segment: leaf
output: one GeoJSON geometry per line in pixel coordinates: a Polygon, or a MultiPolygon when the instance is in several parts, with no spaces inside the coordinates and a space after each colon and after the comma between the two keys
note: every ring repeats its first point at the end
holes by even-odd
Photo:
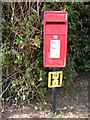
{"type": "Polygon", "coordinates": [[[21,80],[19,84],[21,85],[19,86],[23,86],[24,80],[21,80]]]}
{"type": "Polygon", "coordinates": [[[38,110],[38,108],[39,107],[35,106],[35,110],[38,110]]]}
{"type": "Polygon", "coordinates": [[[57,114],[57,113],[55,111],[54,116],[55,118],[57,114]]]}
{"type": "Polygon", "coordinates": [[[17,79],[13,81],[12,82],[13,85],[18,85],[18,83],[17,79]]]}
{"type": "Polygon", "coordinates": [[[44,100],[44,104],[47,105],[47,104],[44,100]]]}
{"type": "Polygon", "coordinates": [[[34,85],[35,85],[34,81],[31,81],[31,84],[34,85]]]}
{"type": "Polygon", "coordinates": [[[42,106],[41,103],[39,109],[42,110],[42,106]]]}
{"type": "Polygon", "coordinates": [[[23,100],[25,100],[25,95],[23,95],[23,100]]]}
{"type": "Polygon", "coordinates": [[[63,115],[64,115],[64,113],[61,109],[60,111],[60,114],[63,115]]]}
{"type": "Polygon", "coordinates": [[[4,101],[4,98],[2,98],[2,101],[4,101]]]}

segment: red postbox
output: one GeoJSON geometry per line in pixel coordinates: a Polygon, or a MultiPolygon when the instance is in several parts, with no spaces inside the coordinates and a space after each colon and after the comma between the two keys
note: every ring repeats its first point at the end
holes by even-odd
{"type": "Polygon", "coordinates": [[[43,61],[44,61],[43,63],[44,67],[48,67],[55,68],[53,67],[58,68],[56,67],[62,68],[66,66],[66,60],[67,44],[67,33],[68,17],[68,13],[65,11],[45,11],[44,14],[44,38],[43,49],[44,47],[43,54],[43,61]]]}

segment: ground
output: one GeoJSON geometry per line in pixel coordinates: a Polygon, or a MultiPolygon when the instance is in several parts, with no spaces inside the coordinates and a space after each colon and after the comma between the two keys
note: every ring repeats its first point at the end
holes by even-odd
{"type": "Polygon", "coordinates": [[[45,102],[42,106],[44,106],[44,107],[36,107],[36,104],[34,100],[33,104],[34,102],[33,106],[29,105],[18,106],[18,108],[14,105],[10,106],[8,110],[6,110],[8,111],[2,114],[2,119],[5,120],[7,118],[17,118],[15,119],[20,118],[88,118],[88,113],[89,115],[88,110],[89,105],[88,96],[88,80],[89,78],[86,73],[85,75],[83,75],[85,74],[81,75],[76,78],[71,82],[70,81],[70,85],[66,90],[64,87],[60,88],[57,88],[56,106],[56,111],[54,115],[52,116],[50,109],[51,101],[51,91],[49,90],[47,95],[46,96],[47,100],[46,98],[46,104],[45,102]],[[46,107],[45,107],[45,103],[46,105],[46,107]]]}

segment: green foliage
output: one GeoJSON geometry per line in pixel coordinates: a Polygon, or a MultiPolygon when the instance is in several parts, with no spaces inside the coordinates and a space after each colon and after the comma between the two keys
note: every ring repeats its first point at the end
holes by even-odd
{"type": "MultiPolygon", "coordinates": [[[[3,19],[0,22],[2,22],[2,43],[3,43],[1,47],[2,49],[3,77],[3,83],[5,87],[2,89],[5,89],[11,81],[11,85],[8,92],[9,93],[9,97],[11,97],[16,100],[27,101],[28,101],[29,104],[31,100],[36,97],[37,99],[42,100],[42,98],[46,98],[44,96],[47,92],[47,80],[46,75],[48,71],[48,70],[43,67],[43,43],[42,28],[43,22],[42,15],[44,11],[49,10],[67,10],[68,12],[68,35],[67,62],[67,66],[64,70],[64,85],[66,86],[68,85],[70,80],[77,76],[78,71],[85,70],[88,65],[86,63],[88,49],[88,45],[87,45],[89,38],[89,17],[90,11],[89,6],[85,3],[72,3],[74,2],[68,3],[39,3],[39,7],[38,8],[37,4],[32,2],[31,4],[25,3],[3,3],[2,5],[2,9],[3,13],[2,15],[3,19]],[[6,78],[8,78],[9,77],[8,81],[6,78]]],[[[43,109],[39,105],[39,109],[43,109]]],[[[38,107],[38,105],[36,105],[36,110],[38,107]]]]}
{"type": "Polygon", "coordinates": [[[73,56],[73,61],[74,59],[75,63],[76,70],[81,70],[82,68],[86,69],[85,63],[86,63],[88,49],[87,47],[87,43],[89,39],[89,29],[87,21],[89,21],[88,16],[89,18],[89,14],[90,12],[89,7],[88,5],[84,5],[84,3],[71,3],[70,5],[72,6],[68,6],[66,7],[68,12],[68,20],[69,18],[68,27],[68,51],[72,59],[73,56]],[[87,11],[89,12],[86,12],[87,11]]]}
{"type": "Polygon", "coordinates": [[[35,108],[35,110],[39,110],[37,109],[42,110],[42,104],[37,102],[35,108]]]}
{"type": "Polygon", "coordinates": [[[64,113],[61,109],[60,111],[60,114],[63,115],[64,115],[64,113]]]}
{"type": "Polygon", "coordinates": [[[57,115],[57,114],[55,111],[54,116],[55,119],[57,115]]]}
{"type": "Polygon", "coordinates": [[[73,78],[74,78],[78,75],[75,69],[75,62],[73,57],[68,54],[67,55],[67,66],[64,70],[64,79],[63,84],[64,82],[64,87],[68,87],[70,83],[70,82],[68,81],[73,80],[73,78]]]}

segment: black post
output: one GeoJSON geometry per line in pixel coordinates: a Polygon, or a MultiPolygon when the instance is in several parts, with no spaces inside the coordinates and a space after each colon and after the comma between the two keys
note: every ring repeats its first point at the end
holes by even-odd
{"type": "MultiPolygon", "coordinates": [[[[55,112],[56,100],[56,88],[52,88],[52,92],[51,101],[51,113],[54,114],[55,112]]],[[[58,69],[54,68],[53,67],[52,71],[56,71],[58,69]]]]}

